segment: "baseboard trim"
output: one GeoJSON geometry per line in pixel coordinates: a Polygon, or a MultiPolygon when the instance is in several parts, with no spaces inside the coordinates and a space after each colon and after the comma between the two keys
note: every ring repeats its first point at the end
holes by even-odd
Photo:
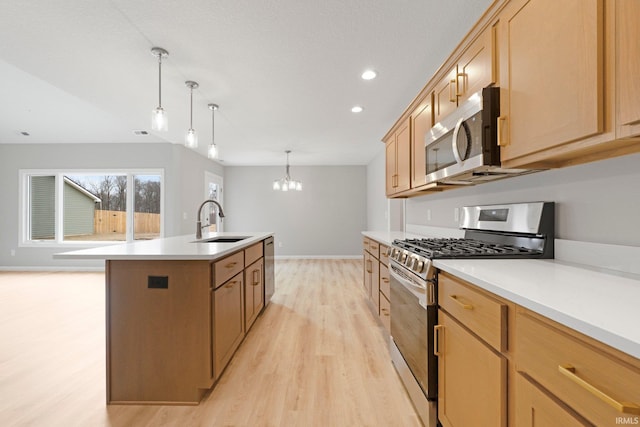
{"type": "Polygon", "coordinates": [[[288,255],[282,255],[280,256],[275,256],[275,260],[283,260],[290,259],[294,260],[298,259],[302,260],[307,259],[319,259],[317,260],[326,259],[336,260],[345,259],[362,259],[362,255],[302,255],[298,256],[288,255]]]}

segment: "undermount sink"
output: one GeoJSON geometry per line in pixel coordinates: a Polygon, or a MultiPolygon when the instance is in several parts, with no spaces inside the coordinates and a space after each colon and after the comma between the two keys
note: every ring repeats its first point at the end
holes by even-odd
{"type": "Polygon", "coordinates": [[[234,243],[249,238],[249,236],[217,236],[219,237],[215,237],[196,241],[192,242],[194,243],[234,243]]]}

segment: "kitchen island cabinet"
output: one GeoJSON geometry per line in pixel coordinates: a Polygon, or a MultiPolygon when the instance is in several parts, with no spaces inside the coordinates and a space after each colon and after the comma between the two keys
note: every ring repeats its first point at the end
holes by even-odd
{"type": "Polygon", "coordinates": [[[202,397],[217,381],[243,340],[250,325],[244,323],[248,316],[253,324],[264,307],[264,286],[264,257],[263,244],[272,233],[245,233],[237,242],[207,243],[206,240],[217,237],[232,237],[225,233],[212,233],[196,243],[191,235],[83,250],[59,254],[59,258],[106,258],[107,404],[198,404],[202,397]],[[248,299],[245,293],[245,277],[249,278],[252,289],[248,299]]]}

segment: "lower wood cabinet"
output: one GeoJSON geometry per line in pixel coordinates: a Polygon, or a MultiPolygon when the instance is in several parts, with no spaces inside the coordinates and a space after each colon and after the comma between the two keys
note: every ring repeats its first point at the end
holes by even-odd
{"type": "Polygon", "coordinates": [[[363,240],[363,257],[364,261],[363,272],[363,285],[366,294],[373,307],[373,311],[380,319],[387,332],[390,333],[390,308],[388,258],[388,246],[366,237],[363,240]]]}
{"type": "Polygon", "coordinates": [[[436,329],[438,364],[438,417],[444,427],[484,426],[507,426],[507,359],[482,341],[442,310],[439,310],[439,323],[436,329]]]}
{"type": "MultiPolygon", "coordinates": [[[[600,426],[622,424],[640,424],[640,361],[528,310],[521,308],[517,312],[516,327],[516,350],[519,372],[533,380],[546,391],[542,392],[550,399],[561,402],[563,407],[570,408],[570,412],[578,414],[594,425],[600,426]]],[[[517,393],[516,402],[522,397],[517,393]]]]}
{"type": "Polygon", "coordinates": [[[248,331],[255,321],[264,306],[264,262],[263,258],[261,258],[249,266],[245,270],[245,278],[244,282],[245,292],[245,331],[248,331]]]}
{"type": "Polygon", "coordinates": [[[516,425],[520,427],[554,427],[558,426],[567,427],[575,427],[594,426],[561,402],[554,398],[548,393],[532,382],[532,380],[522,374],[517,374],[515,395],[517,396],[516,405],[516,425]]]}
{"type": "Polygon", "coordinates": [[[214,371],[216,380],[219,377],[243,339],[245,332],[244,321],[243,292],[244,282],[243,273],[239,273],[212,292],[213,300],[212,302],[213,308],[212,326],[214,339],[213,338],[214,371]]]}
{"type": "Polygon", "coordinates": [[[264,272],[263,241],[214,261],[204,260],[110,260],[106,261],[107,404],[197,404],[220,376],[244,338],[249,327],[254,323],[264,307],[264,272]]]}
{"type": "Polygon", "coordinates": [[[640,424],[640,360],[527,309],[486,291],[450,274],[441,272],[438,276],[438,291],[439,303],[438,324],[435,328],[436,352],[438,359],[438,417],[444,427],[482,426],[603,426],[627,424],[640,424]]]}

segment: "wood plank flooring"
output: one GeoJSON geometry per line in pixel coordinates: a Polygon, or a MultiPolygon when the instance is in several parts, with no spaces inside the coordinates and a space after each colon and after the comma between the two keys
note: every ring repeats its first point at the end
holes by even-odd
{"type": "Polygon", "coordinates": [[[277,260],[276,265],[276,292],[271,303],[256,322],[217,385],[198,406],[163,406],[105,405],[104,273],[0,273],[0,426],[324,426],[421,426],[390,361],[385,334],[367,305],[362,284],[362,262],[358,260],[277,260]]]}

